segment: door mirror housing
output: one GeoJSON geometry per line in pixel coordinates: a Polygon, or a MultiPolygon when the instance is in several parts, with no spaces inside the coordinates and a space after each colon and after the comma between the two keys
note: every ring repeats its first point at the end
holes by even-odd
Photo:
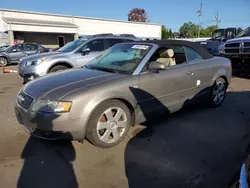
{"type": "Polygon", "coordinates": [[[88,48],[83,49],[81,51],[81,53],[84,57],[84,55],[88,55],[90,53],[90,49],[88,48]]]}
{"type": "Polygon", "coordinates": [[[15,49],[12,49],[12,52],[17,52],[17,49],[13,48],[15,49]]]}
{"type": "Polygon", "coordinates": [[[166,68],[166,66],[165,65],[161,63],[156,61],[151,61],[153,62],[150,62],[149,66],[149,70],[152,71],[156,71],[165,70],[166,68]]]}

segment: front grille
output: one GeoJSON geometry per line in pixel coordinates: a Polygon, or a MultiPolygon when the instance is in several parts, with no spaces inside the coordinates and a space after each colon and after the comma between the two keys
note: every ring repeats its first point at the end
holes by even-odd
{"type": "Polygon", "coordinates": [[[250,53],[250,48],[247,48],[243,49],[243,52],[246,53],[250,53]]]}
{"type": "Polygon", "coordinates": [[[225,44],[225,47],[239,47],[240,45],[240,43],[228,43],[230,44],[225,44]]]}
{"type": "Polygon", "coordinates": [[[17,101],[19,105],[23,108],[27,110],[29,109],[31,105],[34,100],[34,98],[27,94],[22,91],[20,91],[17,97],[17,101]]]}
{"type": "Polygon", "coordinates": [[[244,42],[244,46],[246,47],[250,47],[250,42],[244,42]]]}
{"type": "Polygon", "coordinates": [[[239,53],[239,49],[225,49],[225,53],[239,53]]]}

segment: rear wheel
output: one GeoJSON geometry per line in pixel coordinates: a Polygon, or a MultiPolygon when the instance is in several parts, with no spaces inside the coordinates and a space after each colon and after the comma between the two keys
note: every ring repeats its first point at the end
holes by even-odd
{"type": "Polygon", "coordinates": [[[209,104],[210,102],[211,106],[216,107],[220,106],[223,102],[226,96],[227,84],[225,80],[226,79],[220,78],[218,78],[215,82],[214,86],[212,87],[209,99],[209,104]]]}
{"type": "Polygon", "coordinates": [[[3,67],[7,65],[8,63],[7,59],[4,57],[0,57],[0,67],[3,67]]]}
{"type": "Polygon", "coordinates": [[[97,108],[92,115],[89,121],[88,126],[86,132],[86,138],[93,144],[99,147],[104,148],[112,147],[118,144],[124,139],[128,132],[129,128],[131,124],[131,115],[129,110],[125,104],[117,100],[111,100],[106,102],[97,108]]]}
{"type": "Polygon", "coordinates": [[[55,72],[62,71],[67,69],[69,68],[63,65],[57,65],[53,67],[52,67],[49,72],[52,73],[50,72],[55,72]]]}

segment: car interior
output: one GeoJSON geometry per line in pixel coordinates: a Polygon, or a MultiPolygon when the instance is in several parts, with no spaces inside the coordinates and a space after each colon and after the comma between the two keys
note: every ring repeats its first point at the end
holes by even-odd
{"type": "Polygon", "coordinates": [[[163,64],[167,67],[182,64],[187,62],[186,60],[186,56],[185,51],[183,46],[174,46],[170,47],[163,47],[159,48],[151,58],[149,62],[155,61],[163,64]]]}

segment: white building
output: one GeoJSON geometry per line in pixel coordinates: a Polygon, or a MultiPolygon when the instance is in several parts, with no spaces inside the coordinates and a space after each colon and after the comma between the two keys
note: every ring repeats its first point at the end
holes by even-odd
{"type": "Polygon", "coordinates": [[[102,33],[125,34],[133,34],[137,37],[145,39],[147,38],[152,39],[161,39],[161,29],[162,25],[157,24],[145,23],[132,22],[115,20],[96,18],[91,18],[75,16],[53,14],[41,13],[26,11],[0,9],[0,33],[8,33],[8,42],[12,45],[15,41],[24,42],[32,42],[41,44],[48,47],[54,47],[61,46],[68,42],[78,38],[79,36],[84,35],[92,35],[102,33]]]}

